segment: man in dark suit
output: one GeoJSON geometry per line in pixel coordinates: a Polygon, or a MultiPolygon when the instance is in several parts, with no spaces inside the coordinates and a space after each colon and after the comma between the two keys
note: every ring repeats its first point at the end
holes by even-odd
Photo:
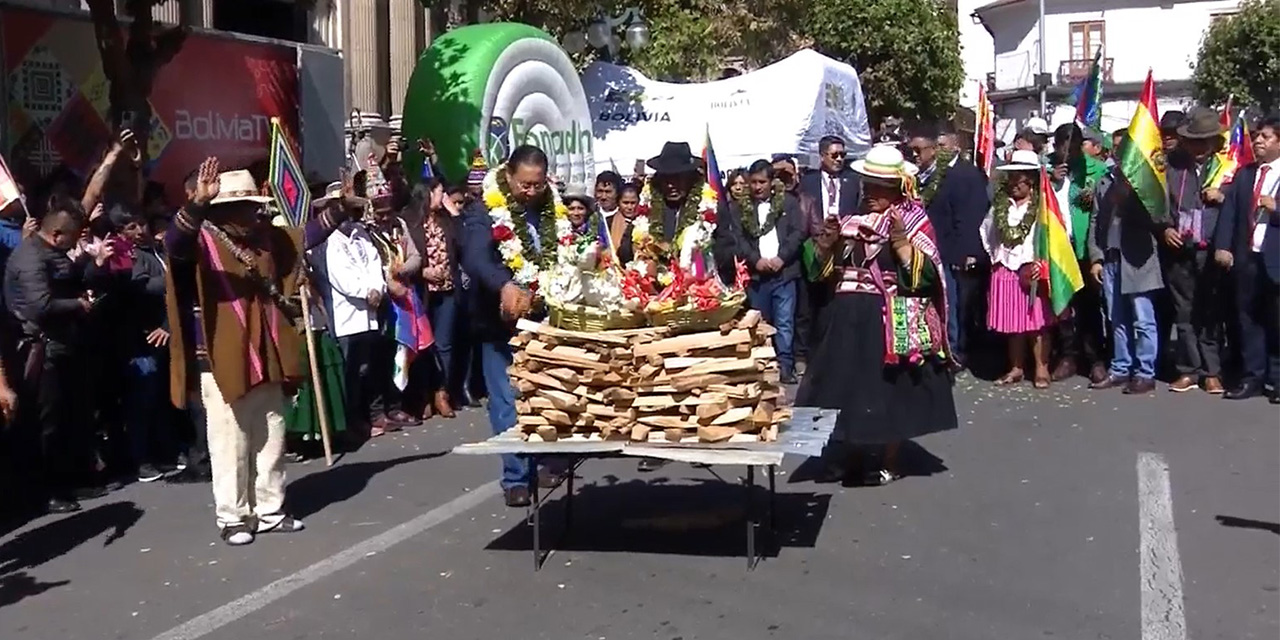
{"type": "MultiPolygon", "coordinates": [[[[797,193],[807,205],[803,207],[807,237],[820,233],[825,218],[836,215],[845,215],[856,212],[861,202],[861,182],[856,173],[847,168],[845,143],[842,138],[835,136],[825,136],[819,140],[820,169],[801,176],[797,193]]],[[[797,355],[802,357],[807,353],[813,315],[811,301],[814,284],[805,282],[798,286],[795,346],[797,355]]]]}
{"type": "Polygon", "coordinates": [[[1245,399],[1263,394],[1268,376],[1273,387],[1270,397],[1271,404],[1280,404],[1280,215],[1277,211],[1276,195],[1280,182],[1280,114],[1271,114],[1260,121],[1253,136],[1253,150],[1257,162],[1238,170],[1224,201],[1214,240],[1216,263],[1230,271],[1229,280],[1235,281],[1240,341],[1244,371],[1240,384],[1225,394],[1227,399],[1245,399]]]}
{"type": "Polygon", "coordinates": [[[940,150],[936,130],[921,127],[911,135],[907,145],[920,169],[919,177],[920,194],[937,239],[946,281],[948,305],[948,331],[953,358],[962,365],[967,361],[971,340],[985,324],[985,315],[982,310],[990,266],[979,232],[981,225],[991,206],[986,177],[975,165],[951,150],[940,150]]]}
{"type": "MultiPolygon", "coordinates": [[[[472,280],[475,294],[471,299],[470,318],[474,337],[480,344],[482,373],[489,398],[488,413],[493,434],[500,434],[516,425],[515,395],[507,371],[514,358],[508,342],[514,320],[527,314],[531,308],[531,294],[516,283],[513,273],[504,263],[499,253],[488,208],[480,198],[463,212],[460,255],[461,266],[472,280]]],[[[542,248],[554,251],[554,240],[536,237],[547,198],[553,197],[547,176],[548,160],[544,152],[530,145],[522,145],[513,150],[505,166],[509,197],[525,205],[524,219],[516,218],[513,223],[526,225],[533,243],[541,247],[523,247],[523,258],[534,261],[542,248]]],[[[534,480],[534,473],[526,457],[503,454],[501,483],[506,504],[512,508],[530,505],[530,485],[534,480]]]]}
{"type": "Polygon", "coordinates": [[[775,179],[774,167],[768,160],[758,160],[749,167],[747,176],[748,192],[742,200],[721,203],[717,224],[715,254],[722,267],[739,257],[746,262],[751,278],[748,288],[748,297],[751,307],[760,311],[766,321],[775,327],[774,343],[780,370],[780,379],[785,384],[795,384],[793,345],[796,285],[800,275],[800,248],[807,236],[806,224],[797,199],[786,191],[786,185],[775,179]]]}

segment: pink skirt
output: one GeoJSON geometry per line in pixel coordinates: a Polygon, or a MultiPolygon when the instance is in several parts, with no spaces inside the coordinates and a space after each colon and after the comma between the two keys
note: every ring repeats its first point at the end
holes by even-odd
{"type": "Polygon", "coordinates": [[[1047,298],[1044,294],[1033,297],[1023,290],[1018,273],[998,264],[992,272],[989,290],[987,324],[992,331],[1005,334],[1014,334],[1036,332],[1053,323],[1054,319],[1048,308],[1047,298]]]}

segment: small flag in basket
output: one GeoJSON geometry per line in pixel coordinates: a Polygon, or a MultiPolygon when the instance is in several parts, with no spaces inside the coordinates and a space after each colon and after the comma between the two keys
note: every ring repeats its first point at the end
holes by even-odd
{"type": "Polygon", "coordinates": [[[290,226],[302,226],[310,215],[311,205],[311,194],[287,135],[281,126],[278,118],[272,118],[271,148],[268,180],[278,207],[290,226]]]}

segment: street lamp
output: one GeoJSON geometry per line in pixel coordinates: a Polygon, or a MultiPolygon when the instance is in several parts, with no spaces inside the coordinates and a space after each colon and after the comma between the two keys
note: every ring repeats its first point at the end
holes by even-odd
{"type": "Polygon", "coordinates": [[[563,36],[562,45],[566,51],[576,54],[589,48],[599,50],[605,54],[605,59],[613,60],[624,46],[632,51],[641,51],[650,44],[652,35],[641,11],[635,8],[628,8],[616,17],[599,16],[587,25],[585,31],[570,31],[563,36]],[[617,34],[621,30],[622,38],[617,34]]]}

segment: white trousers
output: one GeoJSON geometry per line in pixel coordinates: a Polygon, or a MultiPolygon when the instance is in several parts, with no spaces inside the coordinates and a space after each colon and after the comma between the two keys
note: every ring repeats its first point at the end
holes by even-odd
{"type": "Polygon", "coordinates": [[[204,404],[216,518],[219,528],[240,524],[255,526],[261,530],[275,525],[284,517],[283,506],[285,491],[284,454],[285,424],[283,415],[284,399],[282,386],[278,383],[258,385],[230,406],[224,399],[211,373],[200,373],[201,400],[204,404]]]}

